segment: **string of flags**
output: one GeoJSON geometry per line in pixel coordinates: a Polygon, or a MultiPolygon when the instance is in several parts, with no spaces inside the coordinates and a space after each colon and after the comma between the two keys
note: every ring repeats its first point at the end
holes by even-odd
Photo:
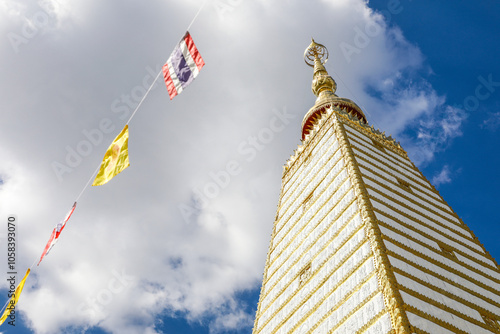
{"type": "Polygon", "coordinates": [[[11,311],[15,309],[15,306],[18,301],[26,280],[30,272],[30,269],[28,269],[24,277],[18,285],[8,301],[5,307],[5,311],[4,312],[0,318],[0,326],[6,320],[9,315],[10,315],[11,311]]]}
{"type": "MultiPolygon", "coordinates": [[[[177,95],[181,93],[198,75],[205,63],[194,42],[188,30],[176,46],[162,69],[163,74],[166,86],[171,100],[177,95]]],[[[129,134],[128,129],[128,124],[141,104],[139,104],[136,110],[132,115],[123,129],[113,141],[106,151],[92,186],[104,185],[129,166],[128,143],[129,134]]],[[[63,220],[55,226],[37,264],[39,266],[44,257],[48,255],[50,251],[57,242],[66,224],[72,215],[78,202],[76,200],[73,205],[63,220]]],[[[29,268],[24,277],[20,282],[4,306],[3,313],[0,319],[0,326],[8,318],[17,303],[31,269],[29,268]]],[[[188,29],[192,24],[201,10],[202,6],[191,23],[188,29]]],[[[151,85],[150,89],[155,83],[156,79],[151,85]]],[[[82,191],[83,192],[87,187],[88,183],[82,191]]]]}
{"type": "Polygon", "coordinates": [[[70,210],[67,214],[65,218],[59,223],[57,224],[52,233],[47,244],[46,245],[43,251],[39,261],[37,265],[39,265],[46,254],[47,256],[54,245],[55,245],[58,240],[59,237],[66,224],[66,223],[69,219],[74,211],[76,207],[77,202],[75,202],[70,210]]]}
{"type": "Polygon", "coordinates": [[[129,136],[128,129],[128,125],[126,125],[120,133],[114,140],[108,148],[105,154],[98,173],[92,185],[97,186],[102,185],[106,183],[129,166],[128,147],[128,140],[129,136]]]}
{"type": "Polygon", "coordinates": [[[182,92],[185,87],[191,83],[205,64],[189,32],[186,33],[179,43],[174,49],[171,55],[162,69],[166,85],[171,99],[182,92]]]}

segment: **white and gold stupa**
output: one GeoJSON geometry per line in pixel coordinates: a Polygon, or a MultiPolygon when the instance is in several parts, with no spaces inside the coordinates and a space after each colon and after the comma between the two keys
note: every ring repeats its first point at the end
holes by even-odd
{"type": "Polygon", "coordinates": [[[306,63],[314,68],[312,89],[317,98],[315,105],[307,112],[302,123],[302,142],[284,167],[280,198],[269,249],[253,332],[257,334],[282,333],[381,333],[416,334],[465,333],[500,333],[500,268],[470,230],[411,161],[400,145],[391,137],[369,125],[362,110],[353,101],[335,96],[336,84],[324,67],[328,54],[327,48],[313,41],[304,54],[306,63]]]}

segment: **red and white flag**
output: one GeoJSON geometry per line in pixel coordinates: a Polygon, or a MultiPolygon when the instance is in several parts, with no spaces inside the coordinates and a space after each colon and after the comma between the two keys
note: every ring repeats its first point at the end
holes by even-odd
{"type": "Polygon", "coordinates": [[[62,221],[58,223],[54,229],[44,250],[37,265],[39,265],[46,254],[47,256],[54,245],[55,245],[58,240],[59,237],[67,222],[70,218],[76,207],[77,202],[75,202],[70,210],[62,221]]]}
{"type": "Polygon", "coordinates": [[[174,49],[166,63],[162,68],[166,85],[171,99],[182,92],[186,86],[190,84],[197,75],[205,63],[194,42],[189,32],[186,33],[179,43],[174,49]]]}

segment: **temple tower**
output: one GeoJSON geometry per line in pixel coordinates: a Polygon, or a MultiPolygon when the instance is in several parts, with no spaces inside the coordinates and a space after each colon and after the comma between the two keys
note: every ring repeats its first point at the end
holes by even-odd
{"type": "Polygon", "coordinates": [[[410,160],[398,142],[368,124],[363,111],[351,100],[338,97],[335,93],[336,83],[323,66],[329,56],[327,49],[313,40],[304,55],[306,63],[314,68],[312,89],[317,98],[314,106],[307,112],[302,123],[302,142],[284,167],[280,197],[265,268],[253,334],[282,333],[396,333],[400,334],[421,333],[500,333],[500,267],[469,229],[410,160]]]}

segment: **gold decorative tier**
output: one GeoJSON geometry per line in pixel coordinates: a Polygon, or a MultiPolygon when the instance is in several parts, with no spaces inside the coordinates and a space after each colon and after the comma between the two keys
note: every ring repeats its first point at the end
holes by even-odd
{"type": "Polygon", "coordinates": [[[335,80],[329,75],[324,66],[328,58],[328,51],[326,47],[321,44],[316,43],[313,38],[311,43],[305,51],[304,56],[305,63],[314,68],[312,86],[312,91],[317,97],[315,104],[308,112],[305,116],[302,123],[302,140],[307,135],[314,126],[318,117],[327,108],[331,106],[336,106],[347,111],[349,114],[353,114],[363,122],[367,123],[366,118],[360,107],[350,100],[345,98],[338,97],[335,93],[337,86],[335,80]]]}

